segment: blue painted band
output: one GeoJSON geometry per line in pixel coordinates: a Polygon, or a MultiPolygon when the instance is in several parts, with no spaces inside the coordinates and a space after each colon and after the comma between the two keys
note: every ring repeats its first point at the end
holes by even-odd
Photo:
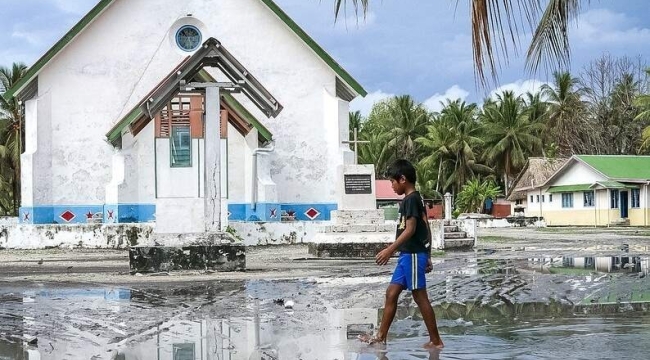
{"type": "Polygon", "coordinates": [[[155,221],[155,205],[151,204],[118,204],[116,205],[65,205],[22,207],[19,210],[19,222],[22,224],[36,224],[40,225],[51,224],[75,224],[98,223],[141,223],[155,221]]]}
{"type": "MultiPolygon", "coordinates": [[[[142,223],[155,221],[156,206],[152,204],[107,204],[103,205],[67,205],[20,207],[20,224],[74,224],[97,223],[113,224],[118,223],[142,223]]],[[[250,204],[228,204],[229,221],[248,221],[271,222],[287,220],[300,221],[329,221],[331,217],[330,212],[337,209],[337,204],[327,203],[259,203],[254,207],[250,204]]]]}

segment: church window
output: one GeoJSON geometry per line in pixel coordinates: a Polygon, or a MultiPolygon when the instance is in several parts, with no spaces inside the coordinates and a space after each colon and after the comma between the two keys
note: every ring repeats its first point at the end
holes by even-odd
{"type": "Polygon", "coordinates": [[[172,128],[172,137],[170,142],[171,150],[171,167],[191,167],[191,147],[190,126],[186,125],[174,125],[172,128]]]}
{"type": "Polygon", "coordinates": [[[185,25],[178,30],[176,34],[176,42],[179,48],[187,52],[192,52],[198,49],[201,45],[202,39],[202,35],[200,31],[197,27],[190,25],[185,25]]]}

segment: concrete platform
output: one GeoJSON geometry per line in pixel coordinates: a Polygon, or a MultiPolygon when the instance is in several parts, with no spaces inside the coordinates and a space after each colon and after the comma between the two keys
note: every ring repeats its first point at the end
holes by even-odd
{"type": "Polygon", "coordinates": [[[139,246],[131,247],[129,251],[129,262],[131,274],[139,273],[166,272],[180,270],[210,270],[224,272],[245,271],[246,267],[246,252],[244,244],[224,244],[220,245],[190,245],[181,247],[159,246],[139,246]]]}
{"type": "Polygon", "coordinates": [[[309,244],[309,254],[322,258],[374,258],[376,254],[388,246],[392,244],[392,242],[376,242],[372,243],[313,243],[309,244]]]}

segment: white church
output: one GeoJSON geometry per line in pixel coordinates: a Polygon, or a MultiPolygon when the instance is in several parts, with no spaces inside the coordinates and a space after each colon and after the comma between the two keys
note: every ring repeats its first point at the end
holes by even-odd
{"type": "Polygon", "coordinates": [[[299,221],[327,221],[339,205],[341,188],[336,169],[355,160],[347,145],[349,101],[366,94],[364,88],[271,0],[102,0],[31,67],[24,78],[3,96],[18,99],[24,108],[26,141],[22,160],[22,202],[19,215],[21,224],[155,223],[156,232],[207,232],[205,217],[217,217],[214,223],[221,227],[229,221],[280,221],[284,216],[299,221]]]}

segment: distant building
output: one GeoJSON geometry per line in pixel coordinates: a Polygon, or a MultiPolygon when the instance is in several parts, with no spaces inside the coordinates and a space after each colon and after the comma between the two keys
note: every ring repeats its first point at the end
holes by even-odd
{"type": "Polygon", "coordinates": [[[549,226],[598,226],[621,225],[644,226],[650,225],[650,198],[649,194],[650,176],[650,156],[583,155],[572,157],[561,165],[548,163],[545,168],[544,163],[537,159],[531,159],[527,168],[514,184],[514,190],[509,199],[515,203],[515,207],[523,207],[526,216],[543,216],[549,226]],[[549,177],[543,180],[552,168],[558,168],[549,177]]]}
{"type": "Polygon", "coordinates": [[[530,157],[526,164],[513,183],[509,194],[507,200],[511,202],[513,214],[525,215],[528,216],[528,191],[532,190],[544,183],[561,167],[569,160],[565,158],[548,158],[530,157]]]}

